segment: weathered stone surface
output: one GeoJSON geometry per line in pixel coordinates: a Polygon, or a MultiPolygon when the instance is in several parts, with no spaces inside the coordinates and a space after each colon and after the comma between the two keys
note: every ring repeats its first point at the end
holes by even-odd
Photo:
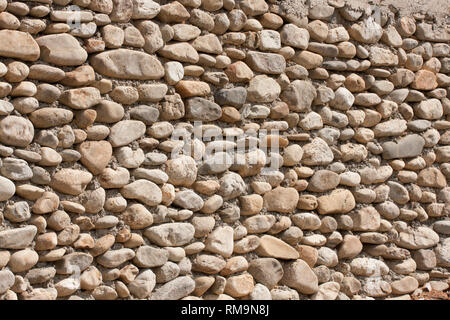
{"type": "Polygon", "coordinates": [[[273,211],[283,213],[292,213],[296,208],[299,197],[297,190],[293,188],[289,188],[277,187],[264,195],[264,207],[269,211],[273,211]]]}
{"type": "Polygon", "coordinates": [[[253,277],[257,282],[261,283],[270,289],[277,285],[284,275],[284,271],[281,263],[277,260],[273,258],[260,258],[251,261],[248,268],[248,271],[253,277]]]}
{"type": "Polygon", "coordinates": [[[53,35],[48,35],[37,38],[36,41],[40,48],[41,53],[40,58],[45,61],[60,66],[75,66],[80,65],[85,62],[88,56],[87,52],[81,47],[76,38],[68,34],[55,34],[53,35]]]}
{"type": "Polygon", "coordinates": [[[281,283],[295,289],[304,294],[312,294],[316,293],[319,289],[318,284],[318,278],[308,265],[302,260],[300,259],[293,262],[285,263],[283,266],[284,274],[281,283]]]}
{"type": "Polygon", "coordinates": [[[197,167],[194,159],[188,156],[181,156],[177,158],[166,161],[166,172],[169,178],[169,182],[176,186],[184,186],[188,187],[192,185],[195,181],[197,177],[197,167]]]}
{"type": "Polygon", "coordinates": [[[164,75],[164,69],[161,63],[154,57],[146,53],[125,49],[117,49],[115,50],[107,51],[94,56],[90,60],[90,62],[95,71],[103,75],[119,79],[144,80],[161,79],[164,75]]]}
{"type": "Polygon", "coordinates": [[[197,63],[199,59],[199,56],[196,50],[189,43],[185,43],[178,43],[170,44],[166,45],[158,51],[159,54],[168,59],[189,63],[197,63]]]}
{"type": "Polygon", "coordinates": [[[149,246],[140,246],[136,251],[136,255],[133,260],[139,267],[148,268],[158,267],[164,265],[168,260],[169,256],[169,252],[165,249],[161,249],[149,246]]]}
{"type": "Polygon", "coordinates": [[[270,53],[264,53],[252,51],[247,54],[246,62],[252,70],[263,73],[270,74],[279,74],[285,71],[286,66],[286,62],[283,56],[278,54],[270,53]]]}
{"type": "Polygon", "coordinates": [[[450,101],[447,96],[450,85],[450,37],[443,24],[442,0],[432,4],[414,0],[403,5],[337,0],[172,0],[40,0],[36,2],[0,0],[0,135],[0,300],[54,300],[58,299],[133,300],[335,300],[412,299],[448,289],[447,270],[450,265],[450,186],[450,101]]]}
{"type": "Polygon", "coordinates": [[[32,242],[37,232],[37,228],[32,225],[24,227],[12,229],[8,230],[0,231],[0,248],[9,249],[22,249],[28,247],[32,242]]]}
{"type": "Polygon", "coordinates": [[[322,196],[318,198],[318,210],[320,214],[329,214],[342,213],[346,213],[350,211],[354,208],[356,204],[355,199],[352,193],[345,189],[337,189],[333,191],[328,195],[322,196]]]}
{"type": "Polygon", "coordinates": [[[134,120],[124,120],[115,124],[111,129],[109,136],[109,141],[113,147],[117,147],[124,146],[130,143],[144,135],[146,127],[144,123],[140,121],[134,120]]]}
{"type": "Polygon", "coordinates": [[[110,143],[106,141],[90,141],[88,142],[84,142],[80,145],[79,150],[81,157],[80,161],[95,175],[101,173],[106,167],[112,155],[112,148],[110,143]]]}
{"type": "Polygon", "coordinates": [[[139,179],[127,185],[122,187],[120,191],[123,196],[128,199],[136,199],[149,206],[154,206],[158,204],[162,201],[162,193],[160,188],[154,183],[150,181],[143,179],[139,179]]]}
{"type": "Polygon", "coordinates": [[[72,195],[77,195],[81,194],[84,190],[87,184],[91,181],[92,177],[91,173],[79,170],[73,169],[62,169],[53,175],[52,180],[50,184],[54,189],[60,192],[72,195]]]}
{"type": "Polygon", "coordinates": [[[397,142],[389,141],[382,144],[383,152],[383,158],[387,160],[398,158],[407,158],[416,156],[421,154],[425,143],[424,139],[420,136],[416,134],[411,134],[399,139],[397,142]]]}
{"type": "Polygon", "coordinates": [[[327,144],[323,139],[319,138],[315,138],[312,142],[303,146],[303,156],[301,162],[306,165],[310,165],[314,166],[321,165],[327,165],[333,161],[334,156],[327,144]]]}
{"type": "Polygon", "coordinates": [[[0,56],[19,59],[29,61],[35,61],[39,59],[40,55],[40,49],[37,43],[29,33],[12,30],[0,30],[0,43],[2,43],[2,47],[0,50],[0,56]]]}
{"type": "Polygon", "coordinates": [[[439,238],[438,234],[431,229],[426,227],[420,227],[416,229],[409,228],[406,230],[400,232],[398,238],[394,241],[398,246],[403,248],[416,250],[421,249],[432,247],[439,242],[439,238]]]}
{"type": "Polygon", "coordinates": [[[121,265],[127,261],[133,259],[135,255],[135,253],[132,249],[126,248],[121,248],[123,249],[111,250],[107,251],[107,252],[100,256],[96,258],[96,261],[101,265],[107,268],[113,268],[117,267],[121,265]]]}
{"type": "Polygon", "coordinates": [[[29,116],[29,120],[33,123],[34,127],[39,128],[49,128],[59,126],[70,123],[73,119],[73,114],[70,110],[59,108],[42,108],[32,112],[29,116]]]}
{"type": "Polygon", "coordinates": [[[302,80],[295,80],[289,85],[287,89],[283,91],[281,95],[281,99],[288,104],[290,110],[298,112],[303,112],[309,110],[313,101],[317,96],[316,90],[310,82],[302,80]]]}
{"type": "Polygon", "coordinates": [[[263,235],[260,240],[260,244],[256,251],[260,256],[270,257],[289,260],[290,259],[298,259],[299,256],[297,251],[289,245],[283,241],[277,238],[267,235],[263,235]]]}
{"type": "Polygon", "coordinates": [[[195,229],[191,224],[185,223],[168,223],[159,226],[151,227],[145,230],[144,235],[157,245],[167,247],[176,246],[180,246],[189,243],[194,236],[195,229]]]}
{"type": "Polygon", "coordinates": [[[170,281],[154,291],[151,296],[151,300],[177,300],[189,295],[195,288],[195,282],[191,277],[183,276],[170,281]]]}
{"type": "Polygon", "coordinates": [[[186,109],[186,114],[189,118],[193,120],[212,121],[219,119],[222,115],[222,110],[219,105],[211,101],[207,100],[203,98],[195,97],[187,100],[185,105],[186,109]]]}
{"type": "Polygon", "coordinates": [[[33,140],[34,134],[34,128],[32,123],[27,119],[15,116],[8,116],[0,120],[0,141],[5,144],[14,146],[23,147],[27,146],[33,140]]]}

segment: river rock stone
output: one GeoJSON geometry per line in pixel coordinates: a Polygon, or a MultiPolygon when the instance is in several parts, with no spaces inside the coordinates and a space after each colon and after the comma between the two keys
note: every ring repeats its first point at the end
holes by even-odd
{"type": "Polygon", "coordinates": [[[144,235],[156,244],[160,246],[167,247],[180,246],[189,243],[193,239],[195,231],[194,227],[190,224],[186,223],[169,223],[158,226],[151,227],[145,230],[144,235]]]}
{"type": "Polygon", "coordinates": [[[75,66],[83,64],[86,60],[88,56],[87,52],[82,48],[76,38],[66,33],[60,34],[48,35],[37,38],[36,41],[40,48],[41,53],[40,58],[45,61],[60,66],[75,66]]]}
{"type": "Polygon", "coordinates": [[[145,53],[126,49],[117,49],[115,50],[107,51],[94,56],[90,60],[90,62],[95,71],[103,75],[119,79],[144,80],[161,79],[164,75],[164,69],[161,63],[157,59],[150,55],[145,53]]]}
{"type": "Polygon", "coordinates": [[[3,144],[21,147],[25,147],[30,144],[33,139],[34,135],[34,128],[32,123],[27,119],[15,116],[8,116],[0,120],[0,140],[3,144]]]}
{"type": "Polygon", "coordinates": [[[36,226],[31,225],[25,227],[12,229],[8,230],[0,231],[0,248],[9,249],[23,249],[29,246],[32,242],[34,238],[37,233],[37,229],[36,226]]]}
{"type": "Polygon", "coordinates": [[[38,44],[29,33],[13,30],[0,30],[0,42],[3,44],[0,50],[0,56],[19,59],[27,61],[35,61],[39,59],[41,52],[38,44]]]}

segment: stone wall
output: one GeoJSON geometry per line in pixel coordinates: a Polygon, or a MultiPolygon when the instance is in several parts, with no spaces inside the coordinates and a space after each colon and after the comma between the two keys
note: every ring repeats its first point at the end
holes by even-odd
{"type": "Polygon", "coordinates": [[[445,24],[445,8],[404,12],[412,6],[370,5],[360,0],[281,0],[48,0],[20,1],[0,0],[0,299],[334,299],[415,298],[432,291],[444,292],[449,288],[450,235],[450,165],[449,34],[445,24]],[[245,146],[244,152],[234,152],[238,146],[245,146]]]}

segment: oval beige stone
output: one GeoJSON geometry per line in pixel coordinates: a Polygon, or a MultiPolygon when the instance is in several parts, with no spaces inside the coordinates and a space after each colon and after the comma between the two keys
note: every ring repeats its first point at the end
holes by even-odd
{"type": "Polygon", "coordinates": [[[117,49],[104,52],[96,55],[90,59],[90,62],[95,71],[103,75],[118,79],[137,80],[146,80],[159,79],[164,76],[164,69],[161,63],[155,57],[143,52],[125,49],[117,49]]]}

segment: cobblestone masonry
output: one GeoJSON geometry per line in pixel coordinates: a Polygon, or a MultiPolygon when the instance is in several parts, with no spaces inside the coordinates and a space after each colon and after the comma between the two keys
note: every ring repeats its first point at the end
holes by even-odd
{"type": "Polygon", "coordinates": [[[445,22],[449,1],[435,1],[443,6],[435,13],[407,5],[412,11],[406,14],[392,0],[390,7],[360,1],[248,0],[48,0],[20,1],[0,0],[0,299],[282,299],[407,299],[431,290],[444,292],[449,288],[450,246],[450,99],[450,36],[445,22]],[[243,153],[232,153],[238,144],[246,147],[243,153]],[[205,133],[216,139],[204,139],[205,133]]]}

